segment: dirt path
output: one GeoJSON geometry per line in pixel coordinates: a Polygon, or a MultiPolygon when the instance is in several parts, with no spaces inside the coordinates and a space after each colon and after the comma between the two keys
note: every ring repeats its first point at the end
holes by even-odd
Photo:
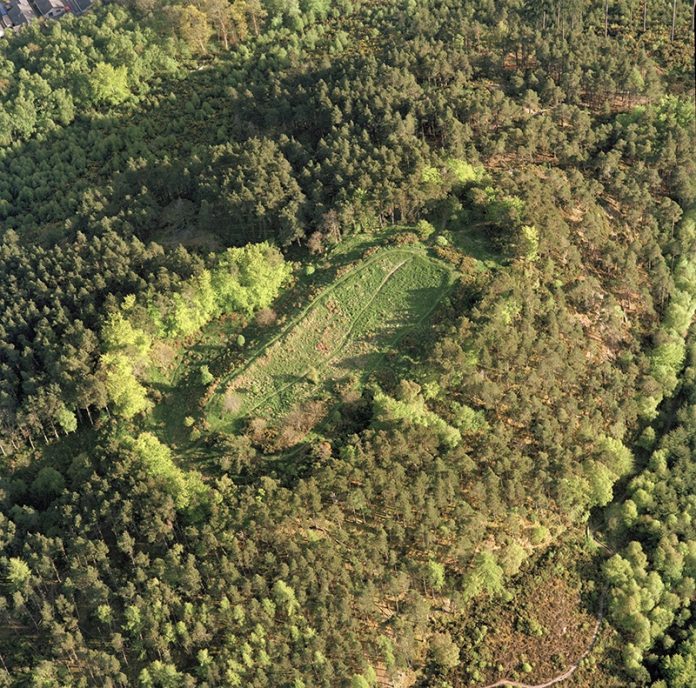
{"type": "MultiPolygon", "coordinates": [[[[371,264],[384,258],[387,252],[407,254],[411,256],[422,256],[422,254],[409,249],[388,247],[381,250],[364,260],[358,260],[350,270],[327,286],[284,326],[275,336],[247,354],[245,364],[231,375],[222,375],[219,384],[228,383],[233,379],[245,373],[264,352],[269,349],[295,327],[319,302],[324,299],[343,283],[354,278],[371,264]]],[[[434,260],[426,256],[430,260],[434,260]]]]}
{"type": "Polygon", "coordinates": [[[564,672],[545,682],[537,684],[529,684],[507,679],[502,679],[496,682],[482,687],[483,688],[500,688],[504,687],[513,688],[548,688],[569,678],[577,669],[579,665],[590,653],[595,645],[604,616],[604,605],[605,597],[603,593],[600,599],[600,607],[595,628],[592,637],[588,646],[581,656],[564,672]]]}
{"type": "MultiPolygon", "coordinates": [[[[248,355],[246,363],[232,375],[222,376],[214,394],[209,397],[206,404],[207,409],[219,403],[221,391],[233,380],[244,374],[256,363],[257,359],[288,335],[317,305],[324,301],[341,285],[348,281],[359,278],[360,273],[374,263],[390,257],[397,257],[398,263],[391,265],[381,282],[349,323],[340,340],[326,357],[314,366],[320,371],[329,366],[339,355],[350,339],[353,332],[364,315],[396,272],[415,259],[428,261],[435,264],[443,273],[443,281],[445,274],[450,275],[451,271],[439,261],[420,251],[402,247],[386,247],[364,260],[360,260],[353,268],[325,288],[273,337],[248,355]]],[[[297,384],[297,380],[292,380],[273,390],[260,399],[256,400],[252,406],[244,411],[244,416],[248,416],[270,400],[297,384]]],[[[423,316],[403,329],[394,340],[394,344],[403,336],[427,319],[449,289],[443,287],[439,291],[433,304],[423,316]]],[[[299,377],[305,376],[309,370],[302,370],[297,373],[299,377]]]]}
{"type": "MultiPolygon", "coordinates": [[[[323,366],[317,366],[317,370],[320,370],[327,366],[337,355],[348,340],[356,324],[378,296],[382,289],[395,273],[413,258],[406,258],[391,269],[385,276],[374,292],[351,322],[347,330],[340,341],[331,353],[331,355],[323,366]]],[[[261,399],[253,406],[245,411],[245,416],[249,416],[258,408],[264,404],[270,399],[280,394],[297,383],[296,379],[282,386],[277,388],[261,399]]],[[[308,374],[309,369],[297,372],[297,376],[301,378],[308,374]]],[[[318,298],[312,305],[316,304],[319,300],[318,298]]]]}

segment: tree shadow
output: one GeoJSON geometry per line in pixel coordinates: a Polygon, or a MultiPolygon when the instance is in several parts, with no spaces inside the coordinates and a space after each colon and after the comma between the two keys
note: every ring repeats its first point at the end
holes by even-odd
{"type": "MultiPolygon", "coordinates": [[[[240,74],[239,65],[227,58],[207,70],[162,78],[146,103],[112,116],[80,115],[68,126],[49,131],[5,151],[0,161],[0,182],[8,193],[0,210],[0,219],[6,228],[16,228],[34,242],[53,243],[78,231],[88,234],[100,231],[107,218],[115,218],[120,232],[132,231],[143,240],[157,239],[168,244],[182,243],[203,250],[216,249],[222,243],[237,243],[260,238],[249,236],[230,241],[219,222],[206,220],[206,165],[213,147],[263,137],[274,139],[293,168],[293,175],[309,198],[307,183],[304,179],[307,150],[314,150],[333,127],[330,109],[315,92],[317,83],[337,81],[335,69],[306,66],[303,74],[291,69],[263,70],[250,59],[244,67],[246,75],[240,74]]],[[[306,200],[306,217],[315,216],[315,201],[306,200]]]]}

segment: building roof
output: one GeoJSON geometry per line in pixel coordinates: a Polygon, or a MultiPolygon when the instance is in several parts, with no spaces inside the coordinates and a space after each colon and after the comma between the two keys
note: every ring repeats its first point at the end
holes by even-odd
{"type": "Polygon", "coordinates": [[[28,23],[37,18],[36,14],[25,0],[13,0],[13,1],[8,8],[8,14],[14,25],[18,26],[28,23]]]}
{"type": "Polygon", "coordinates": [[[60,14],[65,12],[65,4],[60,0],[35,0],[36,7],[43,16],[60,14]]]}
{"type": "Polygon", "coordinates": [[[93,0],[72,0],[71,4],[74,12],[77,15],[79,15],[86,11],[93,4],[93,0]]]}

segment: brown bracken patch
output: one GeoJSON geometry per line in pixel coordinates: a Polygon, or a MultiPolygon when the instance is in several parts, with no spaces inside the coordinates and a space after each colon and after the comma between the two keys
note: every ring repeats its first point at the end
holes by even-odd
{"type": "Polygon", "coordinates": [[[595,644],[593,641],[597,627],[599,603],[592,604],[582,593],[579,580],[569,572],[550,567],[544,570],[522,576],[518,581],[512,600],[506,603],[482,602],[481,608],[472,612],[471,620],[461,631],[462,663],[449,678],[455,688],[480,688],[504,679],[520,681],[530,685],[542,684],[558,676],[583,657],[589,646],[593,648],[589,655],[580,665],[575,673],[559,684],[564,687],[583,688],[600,685],[604,688],[618,688],[622,685],[611,666],[606,673],[600,659],[606,656],[606,644],[613,645],[616,641],[606,623],[601,624],[595,644]],[[467,646],[465,639],[486,627],[480,643],[467,646]]]}

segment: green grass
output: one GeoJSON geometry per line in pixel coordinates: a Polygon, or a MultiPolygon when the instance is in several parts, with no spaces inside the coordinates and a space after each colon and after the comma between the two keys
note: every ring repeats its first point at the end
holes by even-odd
{"type": "Polygon", "coordinates": [[[467,225],[456,227],[446,233],[455,247],[478,261],[482,269],[488,269],[499,267],[501,263],[501,256],[494,249],[489,238],[487,237],[485,225],[467,225]]]}
{"type": "Polygon", "coordinates": [[[385,355],[404,335],[425,325],[428,317],[451,286],[452,274],[448,267],[417,249],[385,248],[360,263],[325,289],[280,333],[252,356],[245,365],[222,380],[208,405],[207,414],[211,429],[233,430],[239,420],[250,416],[279,417],[297,402],[314,394],[328,383],[357,373],[362,378],[382,362],[385,355]]]}

